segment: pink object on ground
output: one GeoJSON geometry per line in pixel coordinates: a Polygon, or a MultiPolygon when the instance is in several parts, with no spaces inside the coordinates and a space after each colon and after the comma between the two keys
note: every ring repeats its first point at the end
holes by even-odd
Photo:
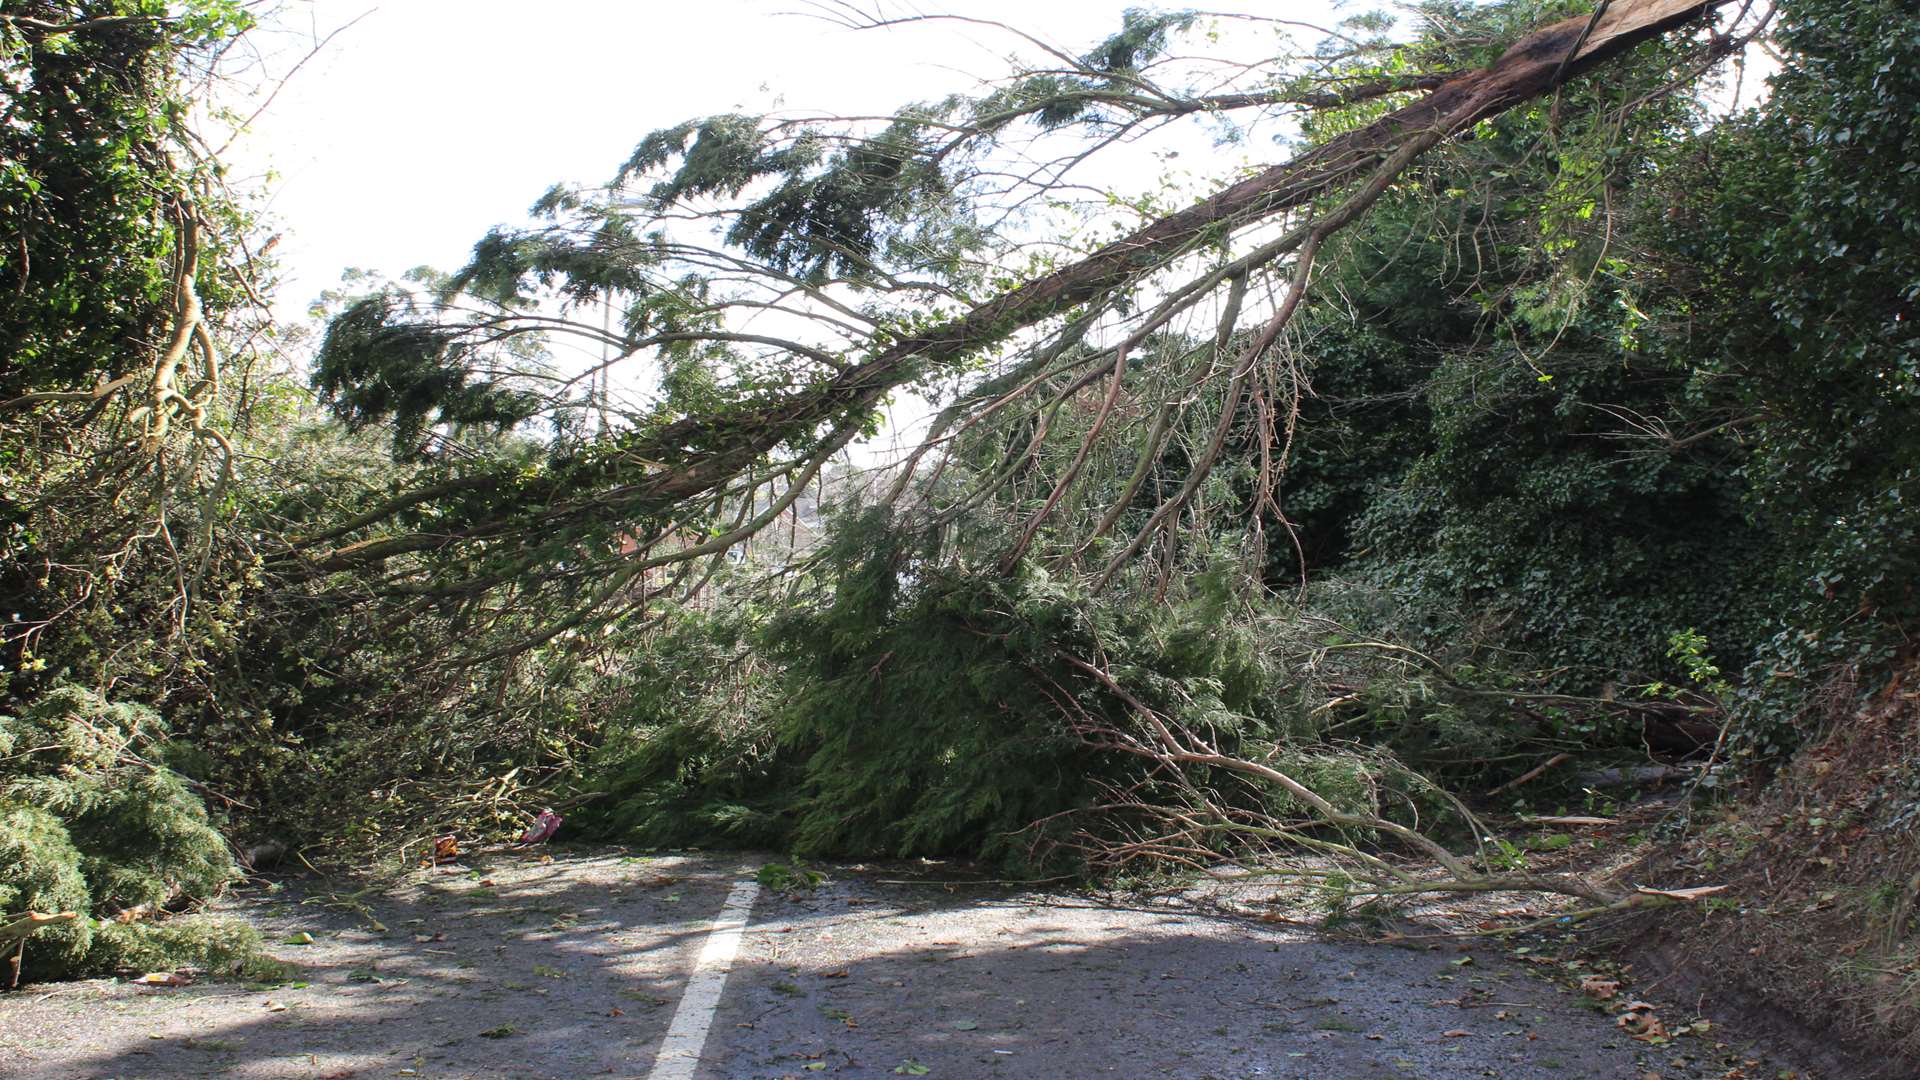
{"type": "Polygon", "coordinates": [[[521,844],[534,844],[549,840],[557,831],[563,820],[562,816],[550,810],[542,812],[520,840],[521,844]]]}

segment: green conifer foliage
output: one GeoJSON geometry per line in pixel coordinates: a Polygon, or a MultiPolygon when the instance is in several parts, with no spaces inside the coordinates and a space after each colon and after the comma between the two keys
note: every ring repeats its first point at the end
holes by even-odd
{"type": "Polygon", "coordinates": [[[238,874],[226,843],[210,822],[205,806],[177,773],[148,759],[166,732],[159,715],[142,706],[110,703],[90,691],[69,687],[47,693],[19,716],[0,718],[0,844],[0,920],[28,913],[75,912],[79,918],[43,928],[30,939],[23,973],[30,978],[63,977],[188,965],[232,972],[254,961],[258,939],[245,928],[196,918],[164,918],[168,911],[210,897],[238,874]]]}
{"type": "Polygon", "coordinates": [[[662,846],[722,843],[766,849],[786,847],[798,775],[790,756],[778,753],[776,733],[767,721],[787,685],[782,667],[766,660],[753,645],[756,615],[744,605],[736,616],[706,617],[682,610],[635,655],[634,690],[623,721],[613,724],[590,767],[587,786],[610,794],[582,808],[574,823],[601,835],[662,846]]]}
{"type": "MultiPolygon", "coordinates": [[[[0,801],[0,923],[10,916],[34,912],[46,914],[90,910],[91,898],[80,868],[80,855],[60,819],[42,808],[18,803],[0,801]]],[[[79,919],[43,928],[31,941],[35,963],[67,968],[80,966],[92,943],[92,921],[79,919]]]]}
{"type": "MultiPolygon", "coordinates": [[[[1361,752],[1325,738],[1322,678],[1352,675],[1378,662],[1362,650],[1325,652],[1330,624],[1281,605],[1254,603],[1227,587],[1228,575],[1197,573],[1166,598],[1095,593],[1072,576],[1055,576],[1030,559],[1008,574],[941,546],[940,534],[878,508],[844,514],[818,567],[778,614],[693,618],[648,645],[636,711],[624,733],[611,737],[585,786],[605,794],[579,816],[583,825],[610,838],[663,845],[726,844],[790,850],[804,856],[968,856],[1017,874],[1114,870],[1085,864],[1141,825],[1146,805],[1178,805],[1202,792],[1250,813],[1303,822],[1315,816],[1282,792],[1207,765],[1180,767],[1118,748],[1120,741],[1153,742],[1142,706],[1225,754],[1279,762],[1322,797],[1352,813],[1396,817],[1412,807],[1429,824],[1448,816],[1420,780],[1388,753],[1361,752]]],[[[1426,714],[1457,708],[1440,687],[1421,689],[1426,714]]],[[[1230,856],[1254,838],[1223,832],[1206,841],[1230,856]]],[[[1369,706],[1382,718],[1414,710],[1377,697],[1369,706]]]]}

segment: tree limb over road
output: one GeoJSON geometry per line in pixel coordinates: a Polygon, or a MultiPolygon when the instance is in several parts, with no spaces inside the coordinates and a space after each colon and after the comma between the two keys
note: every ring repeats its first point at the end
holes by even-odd
{"type": "MultiPolygon", "coordinates": [[[[1251,278],[1273,296],[1271,305],[1245,304],[1259,330],[1222,325],[1214,361],[1162,393],[1166,402],[1203,396],[1218,403],[1221,433],[1249,402],[1259,403],[1265,440],[1283,463],[1289,386],[1262,385],[1262,363],[1306,293],[1316,248],[1364,212],[1429,150],[1516,106],[1548,95],[1643,44],[1700,24],[1727,0],[1625,0],[1527,32],[1488,65],[1448,76],[1402,78],[1337,100],[1420,96],[1071,260],[1012,281],[979,271],[977,236],[914,263],[897,255],[938,246],[907,224],[935,220],[953,236],[980,229],[964,201],[993,170],[940,171],[999,137],[1007,109],[979,123],[929,107],[904,112],[880,132],[837,136],[723,116],[648,137],[621,181],[679,162],[677,171],[641,194],[618,188],[602,201],[558,190],[535,209],[574,214],[572,229],[490,236],[432,306],[382,296],[337,318],[322,352],[318,382],[344,416],[364,423],[400,413],[396,401],[440,387],[440,425],[515,423],[576,399],[520,393],[469,376],[486,350],[530,335],[571,336],[610,354],[602,366],[649,354],[670,374],[703,363],[728,375],[723,384],[628,415],[629,427],[557,457],[545,471],[463,480],[465,499],[431,528],[407,528],[400,512],[420,504],[404,491],[354,521],[372,534],[346,542],[336,529],[285,552],[280,561],[321,573],[376,567],[410,554],[466,562],[446,580],[465,585],[497,573],[503,551],[524,570],[556,560],[611,563],[608,529],[640,540],[641,559],[679,560],[647,549],[710,522],[769,485],[786,484],[866,429],[893,392],[985,370],[1002,374],[961,395],[912,459],[916,464],[945,430],[1034,395],[1049,375],[1072,374],[1075,393],[1126,369],[1124,354],[1184,318],[1216,310],[1251,278]],[[600,328],[527,314],[524,287],[535,280],[567,299],[622,304],[625,326],[600,328]],[[691,215],[730,224],[727,247],[688,245],[668,223],[691,215]],[[825,334],[757,334],[748,353],[733,321],[766,312],[825,334]],[[784,179],[759,202],[713,210],[710,202],[784,179]],[[1076,344],[1090,319],[1108,320],[1102,344],[1076,344]],[[528,555],[530,543],[566,545],[567,555],[528,555]],[[472,315],[476,295],[495,306],[472,315]]],[[[1099,53],[1078,60],[1061,108],[1081,109],[1086,85],[1153,85],[1147,76],[1100,68],[1099,53]]],[[[1105,431],[1105,439],[1144,438],[1143,457],[1165,449],[1166,424],[1147,432],[1105,431]]],[[[1110,576],[1173,514],[1161,514],[1105,571],[1110,576]]],[[[1117,131],[1142,121],[1130,89],[1117,131]]],[[[1196,477],[1219,451],[1219,438],[1194,456],[1196,477]]],[[[1165,94],[1169,115],[1193,98],[1165,94]]],[[[416,431],[435,421],[414,403],[416,431]]],[[[1071,469],[1055,485],[1062,495],[1076,480],[1071,469]]],[[[1013,112],[1045,116],[1031,101],[1013,112]]],[[[1057,497],[1030,524],[1040,526],[1057,497]]]]}

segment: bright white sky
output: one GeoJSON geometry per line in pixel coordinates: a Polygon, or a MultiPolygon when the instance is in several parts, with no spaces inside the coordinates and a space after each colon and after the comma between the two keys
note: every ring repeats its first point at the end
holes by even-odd
{"type": "MultiPolygon", "coordinates": [[[[294,75],[230,156],[244,180],[273,169],[270,209],[282,228],[279,314],[293,320],[350,265],[396,275],[418,265],[455,270],[489,226],[522,220],[524,209],[555,182],[600,183],[609,178],[644,134],[691,117],[739,109],[868,113],[958,90],[1005,73],[1004,55],[1021,44],[1004,34],[943,20],[877,32],[851,32],[809,15],[830,0],[291,0],[280,20],[255,35],[270,55],[255,84],[270,85],[323,36],[354,21],[294,75]]],[[[1006,22],[1078,53],[1116,29],[1127,6],[1153,6],[1152,0],[855,0],[894,14],[935,11],[1006,22]]],[[[1330,24],[1343,0],[1266,0],[1245,6],[1264,15],[1330,24]]]]}
{"type": "MultiPolygon", "coordinates": [[[[286,273],[278,309],[293,319],[349,265],[396,275],[421,264],[454,270],[489,226],[514,220],[556,181],[603,183],[646,133],[694,116],[772,106],[835,113],[887,111],[897,104],[975,87],[978,79],[1005,73],[1001,57],[1017,43],[990,30],[941,21],[879,32],[850,32],[804,14],[808,0],[548,0],[308,0],[293,7],[274,38],[270,68],[281,73],[320,37],[364,14],[294,76],[235,150],[241,173],[275,170],[270,208],[285,233],[277,250],[286,273]]],[[[1121,10],[1142,0],[954,0],[936,10],[1007,22],[1078,52],[1119,27],[1121,10]]],[[[1325,12],[1325,0],[1290,0],[1302,12],[1325,12]]]]}
{"type": "MultiPolygon", "coordinates": [[[[490,226],[524,221],[525,208],[555,183],[599,184],[609,179],[644,134],[694,117],[729,111],[868,115],[980,85],[1007,73],[1010,53],[1036,58],[1037,49],[1003,31],[945,20],[857,33],[819,17],[825,2],[791,0],[290,0],[285,11],[253,35],[265,60],[243,83],[267,92],[324,37],[340,29],[325,49],[305,60],[229,154],[243,186],[268,190],[282,278],[274,309],[284,324],[305,319],[309,305],[351,266],[394,278],[419,265],[456,270],[490,226]]],[[[1152,6],[1149,0],[858,0],[887,14],[944,13],[1007,23],[1076,55],[1119,28],[1125,7],[1152,6]]],[[[858,456],[886,457],[921,424],[931,407],[911,395],[891,406],[887,436],[858,456]]],[[[1329,23],[1332,0],[1266,0],[1252,11],[1329,23]]],[[[650,384],[653,372],[616,371],[617,392],[650,384]]],[[[1206,172],[1204,141],[1180,163],[1206,172]]]]}

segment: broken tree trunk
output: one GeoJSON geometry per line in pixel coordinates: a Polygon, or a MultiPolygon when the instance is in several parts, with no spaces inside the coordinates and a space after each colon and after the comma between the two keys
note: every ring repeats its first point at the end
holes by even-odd
{"type": "Polygon", "coordinates": [[[54,913],[30,912],[0,921],[0,956],[6,957],[8,990],[17,988],[21,980],[25,945],[28,938],[39,929],[56,923],[76,920],[78,913],[70,911],[54,913]]]}
{"type": "Polygon", "coordinates": [[[725,430],[741,434],[715,444],[709,424],[696,417],[681,422],[661,433],[657,452],[666,460],[676,451],[698,455],[684,465],[648,478],[655,493],[668,503],[703,493],[791,435],[852,408],[865,408],[933,366],[957,360],[1123,284],[1209,229],[1246,224],[1301,206],[1347,182],[1366,177],[1411,143],[1433,144],[1526,101],[1543,96],[1569,80],[1722,5],[1728,0],[1624,0],[1606,6],[1597,22],[1585,15],[1557,22],[1523,37],[1490,67],[1457,76],[1410,105],[1151,224],[1073,264],[1011,290],[942,325],[896,343],[826,384],[764,411],[752,421],[731,420],[725,430]]]}

